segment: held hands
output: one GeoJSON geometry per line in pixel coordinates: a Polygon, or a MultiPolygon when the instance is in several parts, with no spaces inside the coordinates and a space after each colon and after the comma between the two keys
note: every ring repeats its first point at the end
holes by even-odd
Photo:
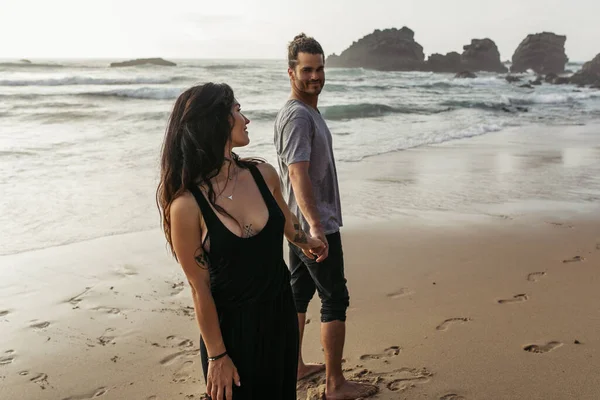
{"type": "Polygon", "coordinates": [[[229,356],[224,356],[224,357],[214,361],[209,361],[207,377],[207,393],[212,400],[222,400],[225,398],[228,400],[232,400],[232,385],[241,386],[239,374],[237,370],[229,356]]]}
{"type": "Polygon", "coordinates": [[[316,262],[321,262],[327,258],[328,254],[328,245],[327,240],[324,234],[322,229],[318,228],[311,228],[310,233],[311,236],[307,238],[307,243],[302,249],[305,255],[313,260],[316,256],[316,262]]]}

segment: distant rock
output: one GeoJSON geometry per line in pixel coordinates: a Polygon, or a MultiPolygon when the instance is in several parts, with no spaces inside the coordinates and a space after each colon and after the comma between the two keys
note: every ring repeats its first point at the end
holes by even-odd
{"type": "Polygon", "coordinates": [[[496,45],[491,39],[473,39],[470,44],[464,46],[462,55],[456,52],[447,53],[446,55],[438,54],[432,54],[425,64],[424,69],[428,71],[437,72],[458,73],[466,70],[471,71],[508,72],[508,70],[500,60],[500,55],[496,45]]]}
{"type": "Polygon", "coordinates": [[[534,86],[532,84],[528,83],[527,84],[523,84],[518,87],[523,88],[535,89],[534,88],[534,86]]]}
{"type": "Polygon", "coordinates": [[[172,62],[165,60],[161,58],[146,58],[142,59],[138,59],[130,60],[122,62],[115,62],[110,64],[110,67],[125,67],[134,66],[147,65],[170,66],[176,66],[176,64],[172,62]]]}
{"type": "Polygon", "coordinates": [[[549,73],[544,77],[544,81],[547,83],[553,83],[553,81],[559,76],[555,73],[549,73]]]}
{"type": "Polygon", "coordinates": [[[594,59],[590,61],[585,63],[579,71],[572,75],[570,79],[571,83],[577,84],[588,85],[593,85],[595,86],[600,85],[600,54],[598,54],[594,59]]]}
{"type": "Polygon", "coordinates": [[[399,30],[395,28],[382,30],[376,30],[372,33],[367,35],[355,42],[338,56],[336,55],[328,56],[326,64],[330,67],[349,67],[347,68],[359,67],[378,70],[397,70],[401,71],[422,70],[425,57],[423,51],[423,47],[414,40],[414,32],[405,26],[399,30]]]}
{"type": "Polygon", "coordinates": [[[543,79],[543,77],[542,76],[538,76],[535,80],[531,80],[528,82],[532,85],[536,85],[537,86],[542,85],[543,79]]]}
{"type": "Polygon", "coordinates": [[[495,42],[488,38],[483,39],[473,39],[470,44],[463,47],[464,52],[461,57],[463,67],[469,70],[474,71],[505,72],[509,71],[507,68],[500,60],[500,54],[496,45],[495,42]]]}
{"type": "Polygon", "coordinates": [[[430,55],[426,63],[425,69],[429,71],[436,72],[448,72],[455,73],[459,72],[463,70],[462,66],[461,55],[456,52],[451,52],[444,55],[437,53],[430,55]]]}
{"type": "Polygon", "coordinates": [[[20,61],[19,59],[19,62],[27,64],[31,64],[33,63],[29,60],[25,59],[21,59],[20,61]]]}
{"type": "Polygon", "coordinates": [[[600,89],[600,82],[599,82],[595,84],[589,87],[592,89],[600,89]]]}
{"type": "Polygon", "coordinates": [[[551,82],[554,84],[560,85],[565,84],[569,84],[570,82],[570,78],[568,77],[557,77],[551,82]]]}
{"type": "Polygon", "coordinates": [[[511,72],[522,73],[530,69],[539,74],[555,73],[556,74],[563,73],[568,59],[565,53],[565,48],[566,36],[556,34],[548,32],[528,35],[520,44],[516,50],[512,58],[511,72]]]}
{"type": "Polygon", "coordinates": [[[510,83],[519,82],[521,81],[521,77],[509,75],[507,75],[506,77],[505,75],[505,80],[510,83]]]}
{"type": "Polygon", "coordinates": [[[468,71],[464,71],[460,72],[455,75],[455,78],[464,79],[470,79],[477,78],[477,75],[472,72],[468,71]]]}

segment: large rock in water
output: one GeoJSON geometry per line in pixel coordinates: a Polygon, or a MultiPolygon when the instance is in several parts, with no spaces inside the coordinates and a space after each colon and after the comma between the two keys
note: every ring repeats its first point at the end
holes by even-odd
{"type": "Polygon", "coordinates": [[[463,47],[464,51],[461,57],[462,65],[463,68],[471,71],[481,71],[498,72],[503,73],[509,71],[500,60],[500,54],[496,45],[495,42],[488,38],[484,39],[473,39],[470,44],[463,47]]]}
{"type": "Polygon", "coordinates": [[[172,66],[176,66],[176,64],[172,62],[165,60],[161,58],[146,58],[142,59],[138,59],[130,60],[122,62],[115,62],[110,64],[110,67],[125,67],[132,66],[147,65],[172,66]]]}
{"type": "Polygon", "coordinates": [[[459,72],[463,71],[461,57],[459,53],[455,52],[451,52],[444,55],[437,53],[430,55],[426,63],[425,69],[429,71],[436,72],[459,72]]]}
{"type": "Polygon", "coordinates": [[[591,85],[596,86],[600,85],[600,54],[598,54],[594,59],[590,61],[585,63],[580,70],[573,75],[570,79],[570,83],[581,85],[591,85]]]}
{"type": "Polygon", "coordinates": [[[425,64],[424,69],[433,72],[439,72],[456,73],[466,71],[478,71],[507,72],[507,69],[500,60],[500,55],[496,45],[491,39],[473,39],[470,45],[464,45],[464,51],[462,55],[456,52],[450,52],[445,55],[437,54],[432,54],[425,64]]]}
{"type": "Polygon", "coordinates": [[[565,53],[565,48],[566,36],[558,35],[548,32],[528,35],[520,44],[513,55],[512,60],[511,72],[520,73],[526,72],[529,68],[538,74],[547,74],[552,73],[559,74],[564,72],[568,59],[565,53]]]}
{"type": "Polygon", "coordinates": [[[419,70],[423,69],[424,58],[423,47],[414,40],[414,32],[406,26],[399,30],[395,28],[382,30],[376,30],[372,33],[367,35],[355,42],[338,56],[334,55],[328,57],[326,65],[330,67],[360,67],[379,70],[396,70],[400,71],[419,70]]]}

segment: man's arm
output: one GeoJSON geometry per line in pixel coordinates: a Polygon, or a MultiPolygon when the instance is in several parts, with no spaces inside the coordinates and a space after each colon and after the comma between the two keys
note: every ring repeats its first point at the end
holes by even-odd
{"type": "Polygon", "coordinates": [[[289,176],[296,200],[302,214],[308,222],[310,227],[310,235],[319,239],[326,245],[325,258],[328,252],[328,245],[321,222],[319,212],[317,207],[308,170],[311,162],[299,162],[288,165],[288,172],[289,176]]]}

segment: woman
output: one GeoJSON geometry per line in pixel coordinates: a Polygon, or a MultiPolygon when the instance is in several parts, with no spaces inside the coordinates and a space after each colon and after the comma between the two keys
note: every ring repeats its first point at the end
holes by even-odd
{"type": "Polygon", "coordinates": [[[244,116],[231,88],[225,84],[206,83],[189,89],[179,96],[171,114],[162,149],[160,182],[157,193],[166,238],[173,254],[183,268],[190,284],[201,337],[200,343],[201,357],[208,393],[213,400],[278,399],[296,399],[296,381],[298,350],[298,324],[289,281],[289,272],[283,260],[283,236],[304,250],[306,254],[320,261],[325,257],[325,246],[321,241],[306,236],[282,198],[278,174],[271,165],[253,160],[241,160],[231,149],[249,144],[246,126],[250,121],[244,116]]]}

